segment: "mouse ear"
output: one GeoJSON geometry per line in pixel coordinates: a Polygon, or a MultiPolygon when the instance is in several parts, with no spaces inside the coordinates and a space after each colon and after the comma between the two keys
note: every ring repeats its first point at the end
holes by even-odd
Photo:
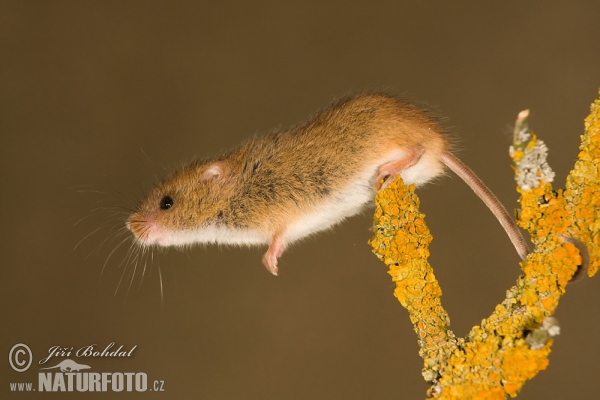
{"type": "Polygon", "coordinates": [[[203,180],[207,181],[220,179],[223,176],[224,172],[224,166],[220,163],[214,163],[210,165],[209,165],[207,169],[204,171],[203,176],[203,180]]]}

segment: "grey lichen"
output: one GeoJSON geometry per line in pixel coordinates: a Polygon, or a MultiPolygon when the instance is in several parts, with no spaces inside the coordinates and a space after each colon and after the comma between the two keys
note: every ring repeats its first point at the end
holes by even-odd
{"type": "Polygon", "coordinates": [[[552,170],[547,162],[548,148],[542,140],[537,139],[535,135],[530,132],[527,120],[529,114],[529,110],[523,110],[518,116],[513,135],[513,144],[509,150],[510,155],[515,161],[515,180],[519,188],[526,191],[539,187],[541,182],[549,183],[554,180],[555,174],[552,170]]]}

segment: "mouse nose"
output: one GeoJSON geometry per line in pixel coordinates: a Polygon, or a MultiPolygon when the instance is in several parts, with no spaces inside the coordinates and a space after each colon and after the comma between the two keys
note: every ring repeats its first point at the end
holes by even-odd
{"type": "Polygon", "coordinates": [[[137,214],[131,214],[127,219],[125,223],[126,228],[130,231],[134,233],[134,227],[135,223],[134,223],[136,219],[135,219],[137,214]]]}

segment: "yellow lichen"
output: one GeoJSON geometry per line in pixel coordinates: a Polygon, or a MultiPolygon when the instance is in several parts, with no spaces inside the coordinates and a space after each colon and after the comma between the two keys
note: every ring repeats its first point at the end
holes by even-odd
{"type": "MultiPolygon", "coordinates": [[[[419,200],[414,192],[414,186],[404,186],[399,178],[377,194],[374,221],[374,237],[370,242],[376,255],[389,267],[389,273],[396,284],[395,295],[408,312],[418,338],[420,354],[424,360],[423,377],[432,384],[429,396],[442,399],[499,399],[516,396],[526,381],[547,367],[552,340],[550,321],[567,284],[583,261],[578,249],[568,238],[573,238],[584,244],[589,254],[588,276],[593,276],[600,266],[600,163],[600,98],[591,107],[591,113],[586,122],[578,159],[566,182],[566,189],[554,190],[550,184],[541,179],[537,187],[518,188],[522,198],[517,222],[530,233],[535,249],[521,265],[523,272],[514,286],[507,291],[507,297],[481,325],[474,327],[466,338],[458,338],[448,329],[449,318],[441,303],[441,289],[427,260],[432,237],[418,208],[419,200]]],[[[520,143],[511,153],[515,162],[522,160],[525,151],[533,151],[537,142],[536,136],[531,134],[529,142],[520,143]]],[[[544,174],[539,170],[537,176],[549,176],[544,161],[544,174]]]]}
{"type": "Polygon", "coordinates": [[[396,284],[394,294],[408,311],[418,337],[420,348],[420,354],[424,359],[423,375],[429,380],[433,379],[437,374],[440,359],[445,359],[455,348],[455,335],[447,330],[448,322],[448,315],[441,305],[441,289],[427,260],[429,253],[428,246],[432,239],[431,235],[424,221],[424,215],[418,211],[419,200],[414,193],[414,186],[404,186],[400,179],[389,185],[388,189],[380,192],[376,199],[377,209],[374,218],[376,227],[374,238],[371,242],[375,253],[389,268],[389,273],[396,284]],[[400,221],[399,225],[392,221],[400,221]]]}

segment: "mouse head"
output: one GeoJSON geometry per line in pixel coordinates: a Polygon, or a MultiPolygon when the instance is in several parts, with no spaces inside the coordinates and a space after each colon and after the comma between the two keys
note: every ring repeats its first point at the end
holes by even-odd
{"type": "Polygon", "coordinates": [[[128,219],[126,225],[141,245],[148,245],[157,244],[162,246],[181,245],[193,242],[192,238],[197,231],[214,225],[222,215],[223,203],[227,197],[224,192],[228,186],[230,171],[226,162],[222,161],[214,161],[207,163],[192,163],[175,172],[156,186],[140,204],[135,212],[128,219]]]}

